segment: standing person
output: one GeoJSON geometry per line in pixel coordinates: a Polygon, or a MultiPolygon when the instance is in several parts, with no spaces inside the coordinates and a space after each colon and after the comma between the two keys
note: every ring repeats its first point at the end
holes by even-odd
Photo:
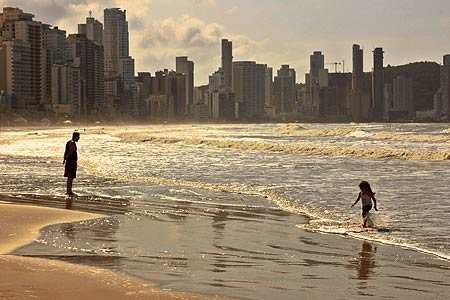
{"type": "Polygon", "coordinates": [[[375,194],[372,190],[370,184],[366,181],[362,181],[359,185],[359,187],[361,191],[359,194],[357,199],[351,207],[352,207],[357,204],[360,199],[361,199],[362,205],[362,209],[363,227],[366,228],[367,226],[368,219],[368,215],[370,211],[372,208],[372,201],[373,199],[374,208],[377,212],[378,211],[377,207],[377,203],[375,198],[375,194]]]}
{"type": "Polygon", "coordinates": [[[74,196],[72,189],[73,181],[76,177],[78,156],[77,153],[77,147],[76,142],[78,142],[80,138],[80,132],[74,132],[71,140],[66,143],[66,145],[63,164],[65,164],[65,170],[64,175],[67,179],[67,192],[66,192],[69,197],[74,196]]]}

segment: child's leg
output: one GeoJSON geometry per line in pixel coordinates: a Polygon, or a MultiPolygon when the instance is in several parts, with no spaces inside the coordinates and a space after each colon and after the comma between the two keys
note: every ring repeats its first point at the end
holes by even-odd
{"type": "Polygon", "coordinates": [[[371,209],[371,206],[366,206],[362,208],[363,225],[363,228],[366,228],[367,226],[369,213],[371,209]]]}
{"type": "Polygon", "coordinates": [[[363,228],[366,228],[367,226],[368,218],[367,214],[364,218],[363,216],[363,228]]]}

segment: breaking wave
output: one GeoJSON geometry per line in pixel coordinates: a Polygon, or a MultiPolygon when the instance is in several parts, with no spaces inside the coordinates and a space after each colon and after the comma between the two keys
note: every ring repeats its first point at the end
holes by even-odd
{"type": "Polygon", "coordinates": [[[260,186],[251,186],[239,183],[222,184],[180,179],[174,179],[158,177],[140,177],[131,175],[125,172],[121,172],[113,167],[109,168],[99,167],[103,164],[85,160],[80,163],[85,170],[98,176],[105,177],[112,177],[134,183],[151,184],[165,186],[173,186],[190,189],[195,189],[206,190],[215,192],[232,193],[251,196],[257,196],[265,198],[281,209],[294,214],[301,214],[309,219],[308,223],[296,226],[302,229],[324,233],[346,235],[355,238],[373,241],[389,245],[399,246],[420,252],[430,254],[445,259],[450,259],[448,254],[418,246],[407,240],[391,236],[390,222],[387,220],[381,220],[373,218],[377,225],[376,229],[366,230],[362,230],[359,220],[354,220],[350,219],[339,221],[333,219],[333,212],[327,213],[321,209],[314,209],[310,207],[304,207],[299,203],[293,201],[275,188],[260,186]]]}
{"type": "Polygon", "coordinates": [[[374,135],[374,138],[380,140],[392,140],[405,142],[426,143],[444,143],[450,141],[450,136],[440,135],[418,134],[401,134],[393,132],[379,132],[374,135]]]}
{"type": "Polygon", "coordinates": [[[203,145],[226,149],[232,149],[248,151],[261,151],[278,152],[290,154],[307,155],[328,156],[339,157],[337,156],[377,159],[425,160],[426,161],[441,161],[450,160],[450,151],[436,151],[416,149],[417,150],[407,150],[387,148],[360,148],[352,146],[347,147],[328,144],[311,143],[305,142],[282,143],[262,141],[249,141],[226,139],[213,139],[189,137],[185,138],[177,137],[167,137],[147,136],[139,134],[121,135],[122,141],[131,142],[141,142],[165,144],[169,144],[182,143],[190,145],[203,145]]]}
{"type": "Polygon", "coordinates": [[[376,140],[388,140],[404,142],[427,143],[441,143],[450,142],[450,128],[442,131],[440,135],[409,133],[390,132],[388,131],[372,133],[366,131],[358,127],[339,127],[331,129],[311,129],[295,124],[287,124],[276,128],[276,132],[289,136],[318,137],[345,137],[368,138],[376,140]]]}
{"type": "Polygon", "coordinates": [[[356,222],[352,220],[343,221],[343,222],[323,220],[314,220],[304,224],[299,224],[297,227],[307,231],[348,236],[359,239],[376,242],[387,245],[396,246],[435,256],[446,260],[450,260],[450,255],[441,251],[431,250],[411,242],[406,239],[392,236],[389,233],[396,230],[390,228],[388,224],[375,224],[375,226],[371,228],[362,229],[360,222],[356,222]]]}
{"type": "Polygon", "coordinates": [[[347,128],[343,127],[330,129],[309,129],[305,127],[299,125],[293,124],[287,124],[281,126],[276,129],[277,132],[287,135],[294,136],[320,137],[342,136],[346,136],[358,130],[358,128],[347,128]]]}

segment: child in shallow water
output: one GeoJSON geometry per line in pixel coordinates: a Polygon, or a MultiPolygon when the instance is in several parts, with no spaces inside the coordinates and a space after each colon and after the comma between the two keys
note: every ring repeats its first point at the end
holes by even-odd
{"type": "Polygon", "coordinates": [[[372,190],[370,184],[366,181],[362,181],[359,185],[359,187],[361,191],[359,194],[357,199],[351,207],[352,207],[357,204],[360,199],[362,203],[362,209],[363,227],[366,228],[367,226],[368,219],[368,215],[370,211],[372,208],[372,199],[374,204],[373,206],[376,211],[378,211],[377,207],[377,203],[375,198],[375,194],[372,190]]]}

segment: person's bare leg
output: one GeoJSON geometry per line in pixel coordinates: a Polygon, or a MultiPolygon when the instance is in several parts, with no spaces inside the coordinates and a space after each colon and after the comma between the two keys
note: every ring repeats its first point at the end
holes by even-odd
{"type": "Polygon", "coordinates": [[[67,177],[67,195],[72,196],[73,194],[72,188],[73,184],[73,180],[75,179],[69,177],[68,179],[67,177]]]}

